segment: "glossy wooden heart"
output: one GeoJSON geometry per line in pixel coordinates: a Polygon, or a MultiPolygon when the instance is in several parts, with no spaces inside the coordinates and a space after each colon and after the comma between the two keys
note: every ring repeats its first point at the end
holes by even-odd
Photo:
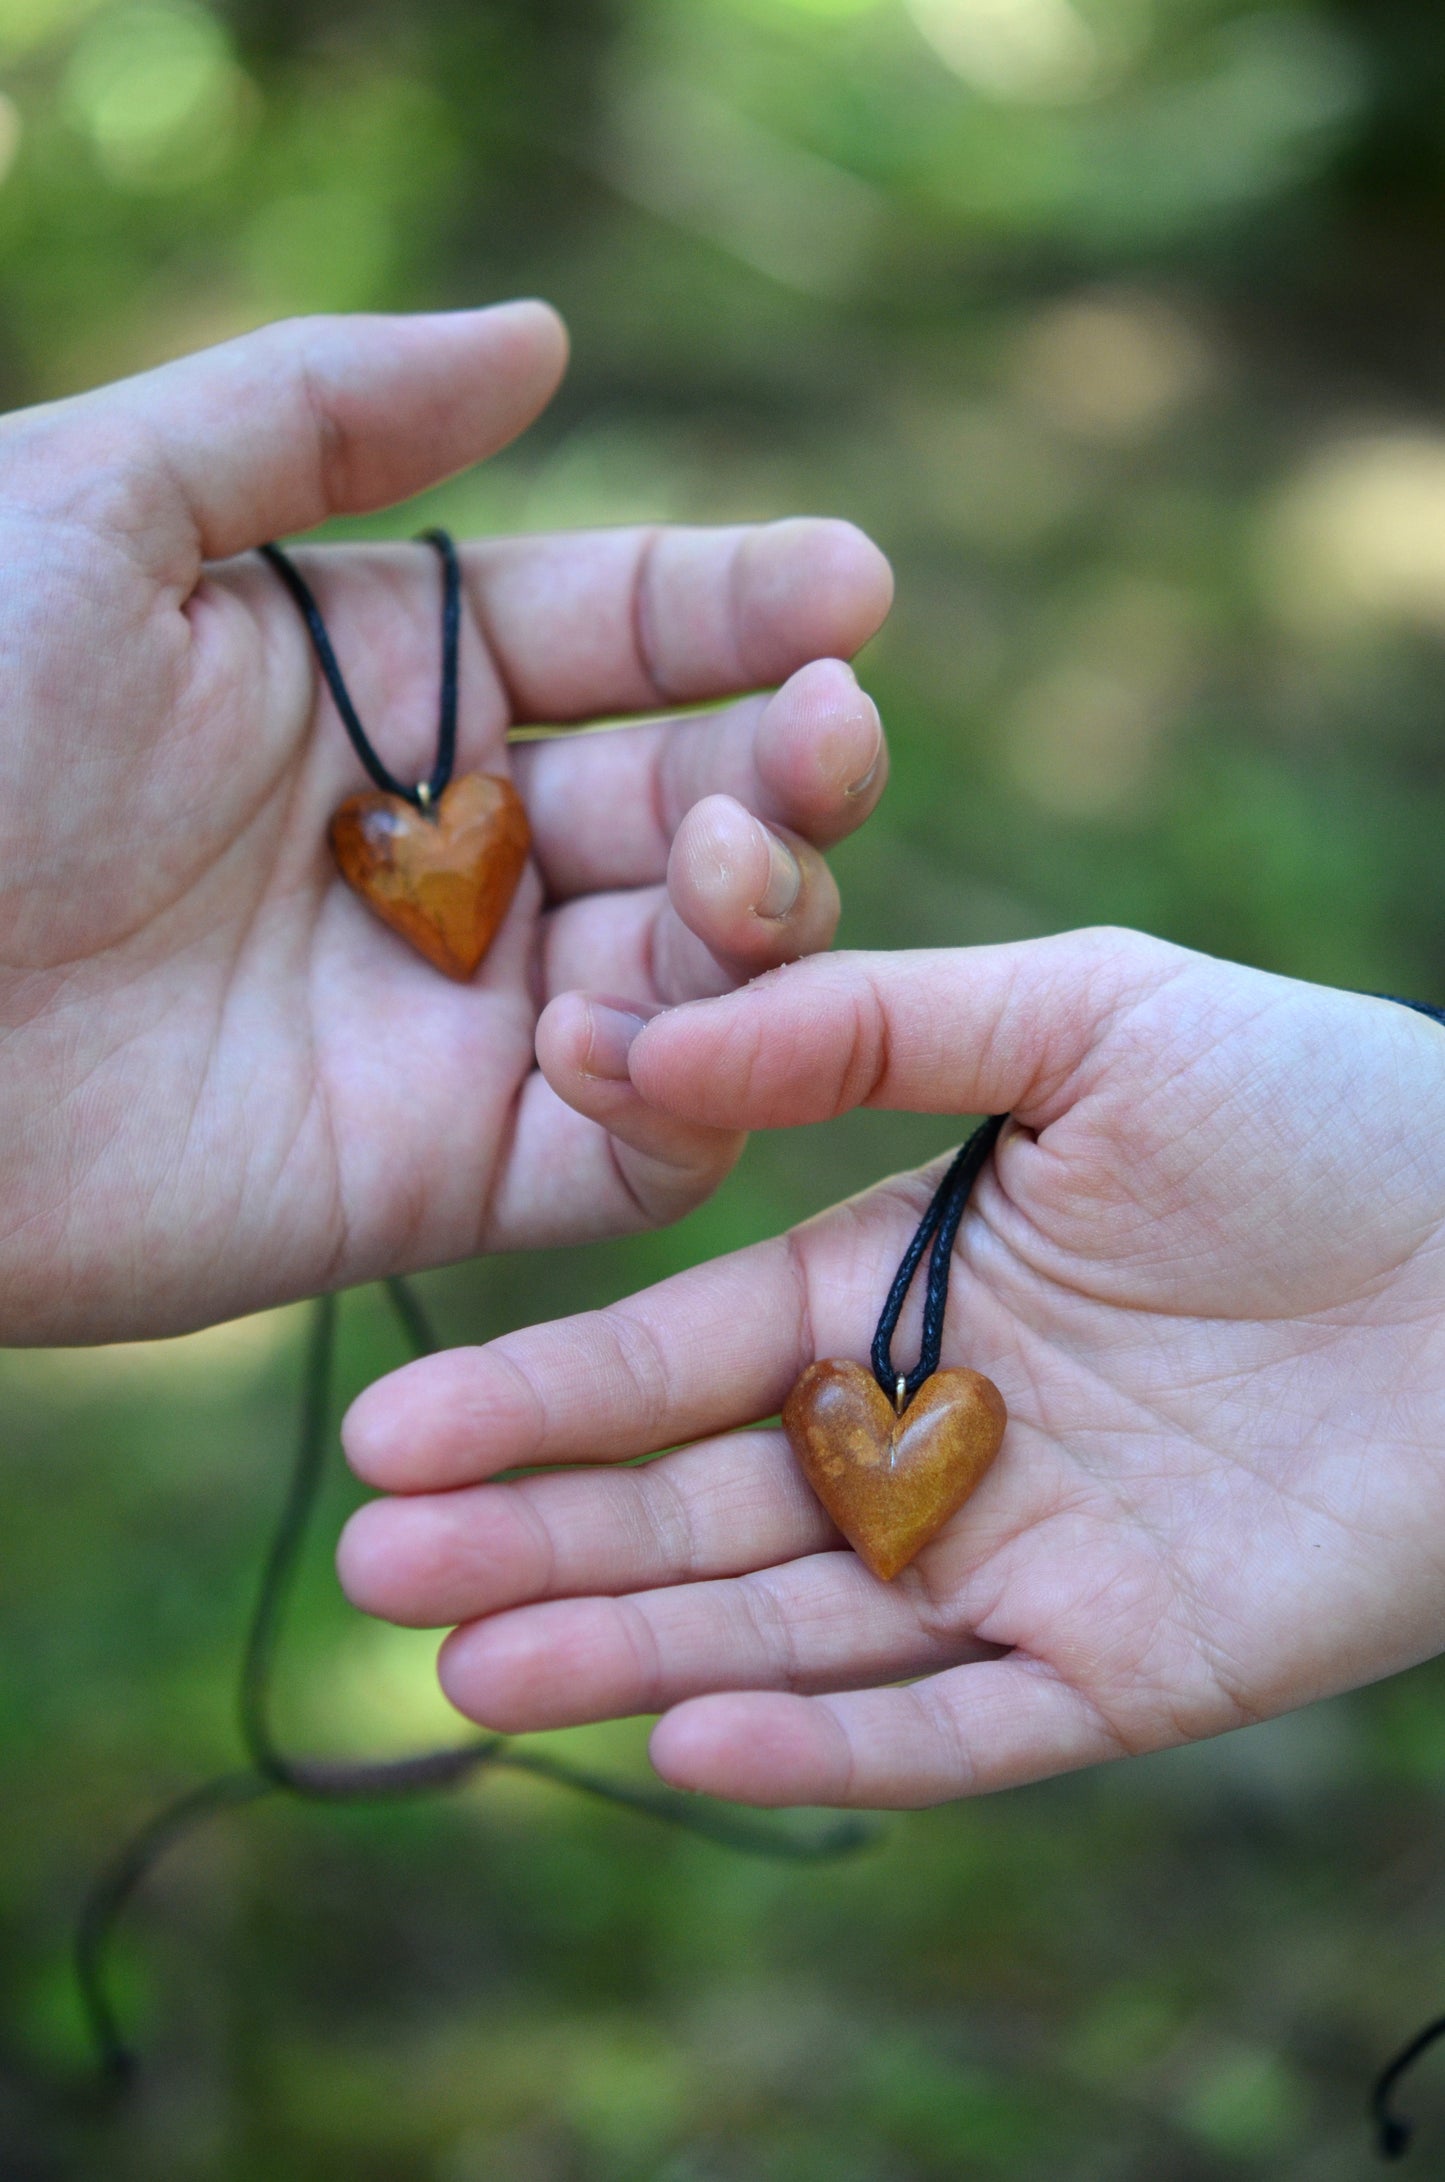
{"type": "Polygon", "coordinates": [[[531,833],[522,800],[508,779],[475,772],[453,780],[428,813],[400,798],[377,790],[356,794],[336,809],[328,833],[333,854],[344,879],[387,924],[446,975],[463,982],[472,976],[506,915],[528,856],[531,833]]]}
{"type": "Polygon", "coordinates": [[[820,1502],[859,1555],[879,1578],[890,1581],[910,1562],[973,1491],[998,1452],[1008,1419],[1002,1395],[989,1379],[971,1370],[946,1370],[929,1377],[900,1417],[882,1392],[871,1371],[851,1361],[831,1360],[812,1364],[795,1383],[781,1417],[793,1453],[820,1502]]]}

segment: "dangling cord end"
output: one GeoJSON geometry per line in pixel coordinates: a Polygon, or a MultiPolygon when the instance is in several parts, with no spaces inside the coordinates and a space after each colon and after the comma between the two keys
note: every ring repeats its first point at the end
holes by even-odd
{"type": "Polygon", "coordinates": [[[1407,2121],[1388,2116],[1378,2127],[1376,2140],[1378,2155],[1384,2160],[1393,2162],[1403,2157],[1409,2149],[1413,2134],[1413,2125],[1407,2121]]]}
{"type": "Polygon", "coordinates": [[[1382,2160],[1393,2161],[1402,2158],[1410,2147],[1415,2131],[1414,2122],[1391,2109],[1392,2096],[1401,2078],[1431,2046],[1445,2036],[1445,2017],[1439,2017],[1424,2027],[1379,2075],[1371,2095],[1370,2110],[1375,2127],[1377,2152],[1382,2160]]]}

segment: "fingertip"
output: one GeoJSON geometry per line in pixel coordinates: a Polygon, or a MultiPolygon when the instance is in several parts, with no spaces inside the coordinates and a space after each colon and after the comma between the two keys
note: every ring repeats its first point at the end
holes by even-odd
{"type": "Polygon", "coordinates": [[[638,1208],[652,1222],[669,1221],[692,1209],[721,1182],[738,1157],[743,1141],[740,1133],[703,1126],[657,1110],[640,1097],[630,1076],[630,1049],[653,1011],[599,996],[575,993],[554,999],[539,1019],[536,1036],[537,1064],[550,1087],[567,1106],[608,1132],[617,1165],[638,1208]]]}
{"type": "Polygon", "coordinates": [[[682,922],[719,960],[755,973],[829,946],[841,911],[837,888],[825,860],[801,835],[759,819],[730,794],[706,796],[687,813],[675,834],[669,857],[667,885],[671,905],[682,922]]]}
{"type": "Polygon", "coordinates": [[[438,1682],[445,1697],[464,1716],[481,1725],[470,1701],[468,1661],[475,1624],[465,1624],[454,1629],[444,1639],[437,1654],[436,1669],[438,1682]]]}
{"type": "Polygon", "coordinates": [[[879,710],[844,660],[814,660],[797,671],[769,701],[758,723],[753,757],[758,774],[779,812],[815,843],[823,847],[853,831],[876,807],[888,780],[888,753],[879,710]]]}
{"type": "Polygon", "coordinates": [[[403,1627],[447,1628],[466,1618],[508,1607],[546,1578],[548,1543],[521,1514],[519,1502],[505,1483],[374,1501],[357,1510],[343,1527],[336,1549],[336,1569],[343,1593],[357,1609],[403,1627]]]}
{"type": "Polygon", "coordinates": [[[590,1110],[581,1095],[587,1083],[626,1086],[629,1082],[628,1056],[633,1042],[655,1009],[606,996],[573,991],[556,996],[541,1012],[535,1034],[535,1050],[540,1069],[557,1094],[584,1112],[590,1110]]]}
{"type": "Polygon", "coordinates": [[[856,525],[844,518],[822,519],[823,535],[817,548],[824,576],[835,588],[838,610],[850,617],[856,638],[852,645],[840,647],[850,656],[878,633],[892,609],[895,587],[892,566],[880,547],[856,525]]]}
{"type": "Polygon", "coordinates": [[[405,1444],[404,1419],[410,1407],[405,1383],[418,1367],[410,1365],[370,1384],[351,1404],[342,1419],[340,1433],[343,1454],[352,1471],[362,1482],[388,1490],[402,1461],[405,1444]]]}
{"type": "Polygon", "coordinates": [[[519,1613],[505,1612],[458,1626],[444,1640],[438,1652],[437,1674],[444,1696],[464,1717],[492,1732],[507,1734],[528,1732],[559,1724],[569,1724],[564,1699],[560,1721],[551,1717],[555,1708],[555,1661],[547,1644],[545,1608],[534,1608],[519,1613]]]}
{"type": "Polygon", "coordinates": [[[763,525],[749,535],[742,548],[739,577],[767,656],[756,661],[760,679],[775,680],[808,660],[836,655],[851,657],[875,634],[886,618],[894,596],[891,567],[878,547],[852,523],[839,518],[795,517],[763,525]]]}
{"type": "Polygon", "coordinates": [[[539,375],[546,372],[550,378],[549,392],[555,390],[565,373],[570,359],[570,335],[565,320],[555,307],[540,297],[524,297],[485,307],[467,314],[507,333],[518,350],[529,353],[539,375]]]}
{"type": "Polygon", "coordinates": [[[857,525],[844,518],[803,516],[782,519],[764,527],[757,535],[761,545],[774,540],[779,554],[796,555],[801,548],[820,601],[826,602],[855,635],[855,642],[836,647],[846,658],[868,641],[885,620],[893,602],[894,582],[891,566],[880,548],[857,525]]]}
{"type": "MultiPolygon", "coordinates": [[[[145,425],[155,472],[167,491],[146,493],[140,505],[148,551],[189,584],[192,553],[221,560],[271,537],[310,528],[331,514],[362,513],[407,498],[495,452],[521,432],[550,400],[567,362],[567,334],[555,310],[526,298],[470,311],[315,315],[282,320],[83,397],[60,411],[69,429],[109,418],[111,427],[145,425]]],[[[149,473],[131,460],[123,470],[129,485],[149,473]]]]}
{"type": "Polygon", "coordinates": [[[716,793],[703,797],[686,812],[673,838],[667,868],[667,887],[673,906],[692,930],[697,931],[697,918],[706,921],[715,904],[739,905],[750,911],[772,890],[782,912],[791,907],[800,880],[795,865],[783,874],[780,895],[773,832],[732,794],[716,793]]]}
{"type": "Polygon", "coordinates": [[[676,1788],[763,1807],[822,1801],[817,1725],[811,1700],[782,1692],[708,1694],[679,1704],[661,1718],[652,1732],[648,1754],[661,1779],[676,1788]]]}
{"type": "Polygon", "coordinates": [[[395,1528],[392,1504],[380,1499],[355,1510],[342,1528],[335,1550],[335,1567],[342,1593],[356,1610],[384,1619],[395,1619],[390,1609],[395,1596],[395,1528]]]}
{"type": "Polygon", "coordinates": [[[350,1467],[363,1482],[386,1492],[409,1493],[439,1490],[470,1483],[523,1460],[539,1428],[539,1404],[520,1372],[504,1368],[486,1349],[456,1349],[418,1360],[374,1383],[355,1399],[341,1425],[342,1446],[350,1467]]]}

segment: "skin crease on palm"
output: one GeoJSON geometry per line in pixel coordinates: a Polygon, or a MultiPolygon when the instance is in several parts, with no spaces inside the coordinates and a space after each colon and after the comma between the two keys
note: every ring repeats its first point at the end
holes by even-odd
{"type": "MultiPolygon", "coordinates": [[[[795,1230],[588,1316],[417,1363],[364,1393],[344,1428],[352,1466],[391,1495],[358,1511],[341,1543],[340,1573],[356,1604],[405,1623],[460,1626],[442,1647],[443,1686],[473,1720],[510,1732],[654,1711],[653,1762],[675,1784],[759,1804],[920,1805],[1223,1731],[1404,1668],[1445,1647],[1445,1032],[1402,1007],[1245,970],[1132,935],[1103,931],[983,950],[823,958],[659,1017],[631,1045],[633,1092],[664,1112],[716,1127],[772,1127],[823,1119],[854,1106],[1013,1114],[959,1233],[942,1363],[984,1370],[1002,1389],[1011,1415],[1001,1454],[973,1497],[892,1586],[878,1584],[830,1530],[773,1427],[735,1431],[776,1414],[798,1372],[817,1357],[865,1357],[888,1282],[940,1170],[893,1180],[795,1230]],[[495,1485],[496,1472],[529,1464],[577,1466],[495,1485]],[[672,1447],[642,1468],[597,1468],[672,1447]]],[[[897,1342],[917,1343],[917,1296],[897,1342]]]]}
{"type": "MultiPolygon", "coordinates": [[[[365,780],[320,684],[303,625],[254,545],[414,493],[512,440],[548,401],[565,367],[565,333],[546,306],[524,302],[480,312],[283,324],[129,382],[0,422],[0,548],[17,581],[0,609],[8,718],[0,779],[0,1342],[87,1341],[164,1334],[313,1291],[486,1250],[578,1240],[675,1217],[707,1194],[737,1155],[739,1136],[645,1109],[625,1088],[625,1017],[580,1005],[553,1018],[540,1074],[533,1042],[539,1011],[574,986],[625,994],[641,1016],[829,943],[838,899],[818,850],[862,822],[887,769],[876,712],[843,663],[879,626],[891,597],[887,563],[849,524],[801,521],[729,530],[631,530],[465,545],[459,769],[511,767],[530,810],[536,852],[505,925],[472,985],[452,986],[382,928],[336,878],[324,844],[330,811],[365,780]],[[579,723],[730,698],[712,715],[507,747],[515,725],[579,723]]],[[[363,720],[394,771],[420,777],[434,758],[439,661],[436,557],[401,544],[302,552],[363,720]]]]}

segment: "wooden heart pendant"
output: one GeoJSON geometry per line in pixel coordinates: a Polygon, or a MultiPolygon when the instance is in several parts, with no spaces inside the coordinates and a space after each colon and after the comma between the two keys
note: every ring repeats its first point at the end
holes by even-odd
{"type": "Polygon", "coordinates": [[[781,1416],[793,1454],[827,1513],[875,1575],[888,1582],[910,1562],[974,1490],[999,1450],[1008,1416],[1002,1396],[991,1380],[972,1370],[943,1370],[928,1378],[903,1413],[897,1415],[870,1370],[850,1361],[830,1360],[812,1364],[794,1385],[781,1416]]]}
{"type": "Polygon", "coordinates": [[[353,795],[336,810],[328,830],[331,849],[343,878],[385,922],[439,970],[458,981],[470,980],[507,913],[529,853],[530,829],[522,800],[508,779],[475,772],[454,779],[429,810],[421,810],[401,797],[376,790],[353,795]]]}

